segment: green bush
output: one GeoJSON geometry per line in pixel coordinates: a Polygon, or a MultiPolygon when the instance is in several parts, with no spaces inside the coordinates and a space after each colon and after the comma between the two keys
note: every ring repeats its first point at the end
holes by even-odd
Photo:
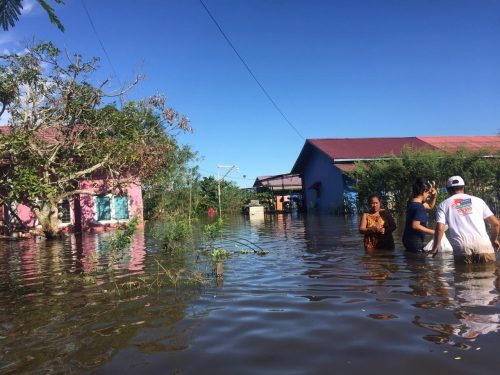
{"type": "Polygon", "coordinates": [[[382,160],[357,162],[353,171],[346,174],[356,181],[357,201],[357,210],[361,213],[369,195],[376,193],[380,195],[384,206],[399,212],[405,212],[406,204],[411,195],[411,188],[417,177],[423,178],[430,181],[435,181],[439,190],[438,203],[446,198],[445,182],[450,176],[459,175],[463,177],[466,183],[466,191],[485,200],[494,210],[498,209],[500,198],[500,191],[497,186],[500,175],[500,155],[485,150],[473,151],[462,148],[453,153],[433,150],[414,150],[410,148],[404,148],[401,157],[389,156],[382,160]]]}

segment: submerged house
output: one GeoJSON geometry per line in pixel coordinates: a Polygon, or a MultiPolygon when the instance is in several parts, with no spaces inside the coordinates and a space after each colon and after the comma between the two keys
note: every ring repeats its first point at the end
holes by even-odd
{"type": "Polygon", "coordinates": [[[296,199],[301,205],[302,197],[302,180],[300,176],[296,174],[279,174],[281,175],[265,176],[261,176],[257,177],[252,187],[258,192],[271,192],[273,199],[272,205],[274,211],[282,211],[291,207],[289,204],[287,208],[287,203],[292,203],[292,200],[296,199]]]}
{"type": "MultiPolygon", "coordinates": [[[[113,190],[109,188],[112,181],[106,175],[97,175],[92,179],[82,179],[74,189],[83,192],[60,202],[58,206],[59,212],[59,225],[62,230],[71,232],[92,231],[99,231],[128,221],[135,216],[139,219],[139,223],[143,223],[143,209],[142,190],[140,181],[136,179],[113,190]]],[[[12,201],[0,205],[0,231],[24,230],[36,228],[38,224],[35,214],[26,206],[19,202],[12,201]]],[[[9,160],[0,159],[0,171],[10,167],[9,160]]],[[[8,132],[7,126],[0,126],[0,132],[8,132]]],[[[1,185],[0,189],[5,189],[1,185]]]]}
{"type": "MultiPolygon", "coordinates": [[[[98,231],[115,226],[120,223],[128,222],[132,217],[137,216],[141,224],[143,220],[143,207],[141,184],[135,183],[126,184],[124,188],[115,190],[111,193],[105,188],[107,180],[102,179],[83,180],[78,183],[80,189],[94,192],[94,195],[86,194],[79,194],[59,203],[59,226],[66,232],[98,231]]],[[[20,230],[36,228],[38,223],[34,213],[25,205],[15,202],[0,205],[0,226],[16,228],[20,230]]]]}
{"type": "Polygon", "coordinates": [[[389,155],[400,156],[402,151],[406,146],[415,149],[437,149],[452,151],[464,146],[472,150],[478,150],[484,148],[500,149],[500,136],[438,136],[424,137],[378,138],[345,138],[307,139],[290,173],[301,175],[302,179],[305,206],[308,211],[331,212],[339,210],[344,204],[344,199],[350,200],[355,199],[354,182],[350,180],[344,172],[352,171],[356,161],[374,160],[383,158],[389,155]]]}

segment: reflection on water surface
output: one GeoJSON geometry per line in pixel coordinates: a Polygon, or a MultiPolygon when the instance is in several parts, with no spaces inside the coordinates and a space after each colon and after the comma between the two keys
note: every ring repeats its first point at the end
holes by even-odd
{"type": "Polygon", "coordinates": [[[136,233],[132,245],[114,262],[109,261],[110,253],[105,245],[108,234],[69,236],[61,241],[30,240],[0,243],[0,373],[43,373],[47,372],[199,374],[282,374],[370,373],[440,371],[497,373],[495,357],[498,350],[499,307],[498,296],[499,284],[496,265],[455,266],[451,258],[446,256],[433,260],[405,254],[396,235],[397,250],[390,252],[364,253],[355,217],[279,215],[262,217],[237,216],[227,220],[224,245],[234,252],[224,263],[224,277],[216,280],[210,254],[200,252],[197,242],[190,245],[190,250],[177,255],[165,254],[148,230],[136,233]],[[198,270],[210,280],[205,287],[152,283],[160,264],[170,265],[176,270],[198,270]],[[262,256],[252,253],[236,253],[244,247],[239,239],[249,240],[270,253],[262,256]]]}

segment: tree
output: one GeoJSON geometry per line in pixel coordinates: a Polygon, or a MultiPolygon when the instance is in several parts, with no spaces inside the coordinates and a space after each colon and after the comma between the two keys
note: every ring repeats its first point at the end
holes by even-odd
{"type": "MultiPolygon", "coordinates": [[[[105,188],[111,191],[125,183],[153,181],[156,175],[175,162],[178,149],[174,134],[179,131],[192,131],[187,118],[178,114],[173,108],[167,107],[164,96],[154,96],[139,102],[131,102],[119,108],[111,99],[122,98],[127,89],[110,94],[104,92],[105,82],[95,86],[90,80],[97,67],[97,58],[84,61],[80,55],[68,56],[64,63],[60,51],[50,43],[43,43],[29,49],[25,55],[1,55],[0,76],[0,97],[11,116],[6,133],[0,135],[0,154],[8,165],[0,172],[0,203],[15,201],[26,205],[34,212],[47,237],[58,235],[58,203],[79,194],[95,194],[79,188],[79,181],[104,177],[106,181],[105,188]]],[[[129,88],[137,84],[137,79],[129,88]]]]}
{"type": "Polygon", "coordinates": [[[191,150],[187,145],[182,147],[177,147],[173,154],[174,160],[164,169],[150,180],[147,185],[143,186],[144,192],[144,214],[146,219],[152,219],[173,220],[181,217],[189,221],[194,212],[199,198],[196,193],[196,186],[199,179],[198,166],[190,166],[196,160],[197,154],[191,150]]]}
{"type": "MultiPolygon", "coordinates": [[[[472,194],[480,196],[495,208],[500,203],[500,194],[497,186],[497,182],[500,176],[500,165],[499,150],[487,150],[471,151],[464,148],[444,151],[436,150],[414,150],[410,148],[404,148],[401,157],[388,157],[383,160],[357,162],[354,170],[348,174],[356,183],[358,211],[362,209],[369,194],[376,193],[380,195],[385,204],[390,202],[393,209],[399,212],[404,212],[407,202],[411,195],[411,188],[417,177],[436,182],[438,187],[443,187],[448,177],[454,175],[461,175],[467,183],[467,191],[472,194]]],[[[447,194],[442,190],[438,199],[442,200],[447,194]]]]}
{"type": "MultiPolygon", "coordinates": [[[[13,27],[18,20],[20,15],[23,8],[22,4],[22,0],[0,0],[0,23],[2,26],[3,30],[7,31],[9,27],[13,27]]],[[[46,12],[49,17],[50,21],[54,24],[62,31],[64,31],[64,27],[56,15],[53,8],[49,4],[46,0],[37,0],[40,5],[46,12]]],[[[63,0],[53,0],[58,4],[64,4],[63,0]]]]}
{"type": "MultiPolygon", "coordinates": [[[[240,211],[248,198],[246,191],[240,188],[233,182],[229,182],[225,180],[220,181],[221,197],[222,213],[240,211]]],[[[211,207],[218,211],[219,204],[218,189],[218,180],[211,176],[209,177],[204,177],[198,184],[196,193],[200,195],[197,210],[199,213],[206,212],[211,207]]]]}

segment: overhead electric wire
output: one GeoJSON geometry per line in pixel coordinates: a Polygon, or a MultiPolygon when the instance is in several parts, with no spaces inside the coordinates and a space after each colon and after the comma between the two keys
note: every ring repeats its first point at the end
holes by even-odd
{"type": "Polygon", "coordinates": [[[81,0],[81,2],[89,22],[98,41],[104,53],[113,73],[117,79],[119,84],[122,85],[121,81],[112,63],[108,53],[101,39],[93,22],[84,0],[81,0]]]}
{"type": "Polygon", "coordinates": [[[202,5],[205,9],[209,16],[215,24],[226,41],[230,46],[239,59],[245,67],[246,69],[261,89],[265,95],[275,108],[281,115],[291,128],[304,140],[305,138],[291,122],[284,113],[279,107],[261,83],[257,78],[249,66],[237,50],[233,44],[223,30],[208,8],[203,1],[204,0],[199,0],[202,5]]]}

